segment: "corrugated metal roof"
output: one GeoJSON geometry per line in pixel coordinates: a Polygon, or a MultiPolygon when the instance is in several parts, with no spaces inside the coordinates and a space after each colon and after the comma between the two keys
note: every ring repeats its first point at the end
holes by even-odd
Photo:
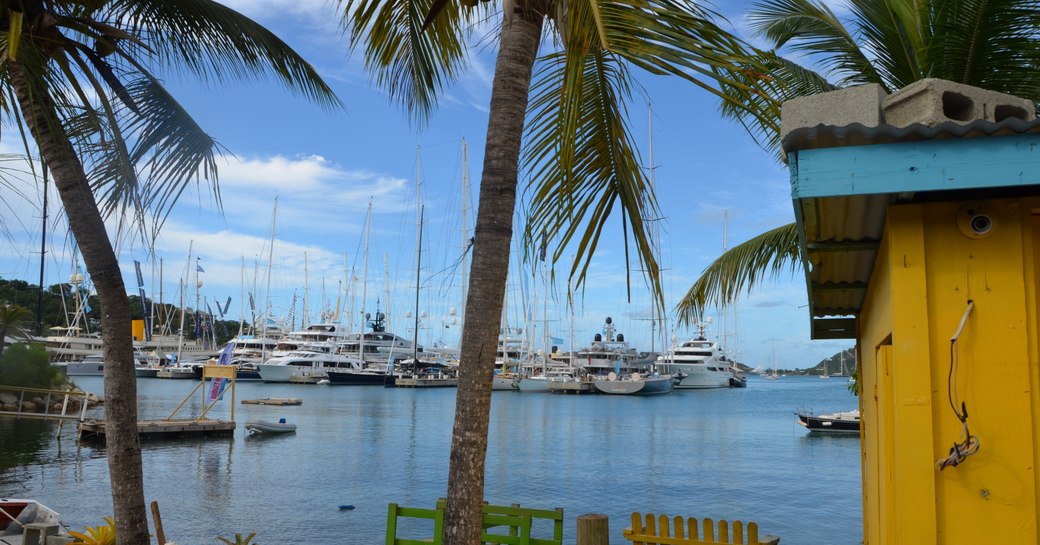
{"type": "Polygon", "coordinates": [[[933,140],[982,137],[1022,134],[1040,134],[1040,119],[1026,121],[1016,118],[1010,118],[997,122],[992,122],[984,119],[980,119],[967,123],[947,122],[932,126],[921,124],[915,124],[905,127],[896,127],[889,125],[883,125],[870,127],[857,123],[841,126],[820,125],[795,129],[785,136],[781,144],[785,154],[808,149],[813,149],[933,140]]]}

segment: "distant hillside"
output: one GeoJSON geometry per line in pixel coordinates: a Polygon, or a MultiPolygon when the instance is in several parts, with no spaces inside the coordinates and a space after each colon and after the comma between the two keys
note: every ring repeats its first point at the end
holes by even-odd
{"type": "Polygon", "coordinates": [[[856,368],[856,354],[855,347],[843,350],[832,356],[821,361],[813,367],[804,370],[801,374],[812,375],[821,375],[825,373],[832,375],[838,374],[848,376],[852,374],[856,368]]]}

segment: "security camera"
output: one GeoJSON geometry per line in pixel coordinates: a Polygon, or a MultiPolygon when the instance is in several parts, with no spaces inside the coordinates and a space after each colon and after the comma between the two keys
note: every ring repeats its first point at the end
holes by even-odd
{"type": "Polygon", "coordinates": [[[980,236],[989,232],[993,226],[993,222],[989,215],[978,213],[971,216],[969,223],[969,225],[973,233],[980,236]]]}

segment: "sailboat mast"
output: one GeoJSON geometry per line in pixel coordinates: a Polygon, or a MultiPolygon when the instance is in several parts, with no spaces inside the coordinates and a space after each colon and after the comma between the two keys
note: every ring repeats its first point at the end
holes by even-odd
{"type": "Polygon", "coordinates": [[[244,255],[239,258],[241,262],[240,267],[240,318],[238,335],[241,336],[244,334],[244,310],[245,292],[244,283],[245,279],[244,270],[244,255]]]}
{"type": "MultiPolygon", "coordinates": [[[[176,363],[179,365],[182,361],[182,354],[184,342],[184,332],[185,316],[184,301],[187,284],[184,276],[181,277],[179,289],[180,293],[179,299],[180,307],[180,319],[177,350],[176,357],[176,363]]],[[[193,240],[189,244],[188,266],[190,266],[191,259],[193,254],[193,240]]]]}
{"type": "Polygon", "coordinates": [[[37,323],[37,336],[43,336],[43,316],[42,312],[43,304],[44,276],[46,252],[48,209],[48,179],[46,165],[42,164],[43,186],[43,196],[42,225],[40,261],[39,288],[37,296],[37,307],[36,311],[37,323]]]}
{"type": "Polygon", "coordinates": [[[156,315],[158,322],[158,330],[160,334],[164,333],[165,324],[163,318],[166,313],[166,309],[163,303],[164,299],[163,293],[164,273],[164,258],[160,257],[159,266],[159,311],[156,315]]]}
{"type": "Polygon", "coordinates": [[[414,321],[415,332],[413,340],[413,359],[418,363],[417,354],[417,342],[419,330],[419,305],[420,283],[423,229],[424,206],[420,206],[419,216],[417,261],[416,274],[415,312],[414,321]]]}
{"type": "MultiPolygon", "coordinates": [[[[273,265],[273,250],[276,234],[276,221],[278,202],[278,197],[276,196],[272,213],[271,234],[271,239],[269,247],[268,264],[266,279],[265,296],[265,304],[264,313],[262,318],[264,322],[263,329],[266,332],[266,324],[270,311],[270,298],[271,272],[273,265]]],[[[267,337],[265,332],[264,336],[267,337]]]]}
{"type": "Polygon", "coordinates": [[[462,250],[462,257],[460,270],[461,280],[460,284],[462,305],[465,309],[468,289],[468,285],[467,276],[469,271],[468,262],[468,249],[470,240],[469,231],[469,213],[471,192],[468,159],[468,145],[464,137],[461,144],[461,161],[462,165],[461,190],[461,202],[462,212],[461,216],[462,250]]]}
{"type": "Polygon", "coordinates": [[[363,366],[365,363],[365,358],[364,347],[366,322],[367,318],[365,311],[367,292],[368,257],[369,251],[369,239],[371,219],[372,202],[370,201],[366,215],[365,230],[364,267],[362,285],[361,314],[361,321],[359,345],[359,357],[363,366]]]}
{"type": "MultiPolygon", "coordinates": [[[[652,104],[648,102],[648,111],[649,169],[648,175],[651,191],[656,192],[655,171],[653,137],[653,119],[652,104]]],[[[651,313],[651,353],[657,351],[655,347],[657,334],[656,328],[660,313],[657,303],[656,297],[654,297],[651,313]]],[[[657,225],[655,221],[652,228],[657,232],[657,225]]],[[[662,335],[664,329],[662,324],[662,335]]]]}
{"type": "MultiPolygon", "coordinates": [[[[309,286],[308,263],[308,258],[306,250],[303,252],[304,258],[304,278],[305,282],[303,304],[303,316],[301,320],[301,326],[306,329],[309,319],[309,286]]],[[[323,292],[322,304],[324,301],[324,294],[323,292]]],[[[323,280],[323,290],[324,292],[324,278],[323,280]]]]}

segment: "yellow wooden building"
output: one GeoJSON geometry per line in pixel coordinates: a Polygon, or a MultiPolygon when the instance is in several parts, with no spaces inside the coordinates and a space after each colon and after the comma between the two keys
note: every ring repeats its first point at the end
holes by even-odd
{"type": "Polygon", "coordinates": [[[1040,371],[1038,367],[1040,256],[1040,130],[1031,101],[938,80],[924,80],[888,96],[878,86],[865,86],[787,102],[783,112],[783,139],[806,272],[813,338],[855,338],[858,346],[865,544],[1038,544],[1040,509],[1040,371]]]}

